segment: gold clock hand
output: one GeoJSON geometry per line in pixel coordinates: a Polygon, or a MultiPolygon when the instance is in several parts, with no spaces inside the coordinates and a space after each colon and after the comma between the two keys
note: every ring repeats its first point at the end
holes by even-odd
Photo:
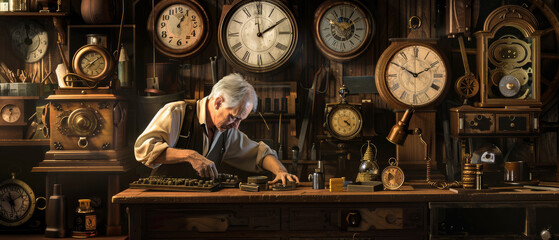
{"type": "Polygon", "coordinates": [[[284,18],[278,21],[274,24],[263,31],[262,34],[263,34],[269,31],[274,28],[281,23],[287,19],[288,18],[284,18]]]}
{"type": "Polygon", "coordinates": [[[88,68],[92,65],[98,60],[102,57],[98,57],[92,61],[85,66],[85,68],[88,68]]]}

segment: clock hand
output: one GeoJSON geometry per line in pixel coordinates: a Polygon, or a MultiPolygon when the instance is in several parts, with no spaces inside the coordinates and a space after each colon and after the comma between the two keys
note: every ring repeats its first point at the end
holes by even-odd
{"type": "Polygon", "coordinates": [[[92,65],[98,60],[102,57],[98,57],[92,61],[85,66],[85,68],[88,68],[92,65]]]}
{"type": "Polygon", "coordinates": [[[183,16],[179,19],[179,23],[177,24],[177,28],[180,28],[180,24],[181,24],[185,17],[185,15],[181,15],[183,16]]]}
{"type": "Polygon", "coordinates": [[[424,72],[428,71],[436,65],[438,64],[432,64],[430,67],[426,68],[418,73],[416,74],[418,75],[424,72]]]}
{"type": "Polygon", "coordinates": [[[396,63],[392,62],[391,63],[399,67],[403,70],[408,71],[406,72],[410,73],[415,79],[418,75],[419,74],[412,72],[406,68],[396,63]]]}
{"type": "Polygon", "coordinates": [[[260,29],[260,24],[258,20],[254,22],[256,23],[254,24],[256,24],[258,28],[257,37],[262,37],[262,33],[260,29]]]}
{"type": "Polygon", "coordinates": [[[25,40],[24,38],[24,43],[27,45],[31,45],[32,43],[32,41],[30,37],[29,36],[29,27],[30,29],[29,25],[25,24],[26,36],[25,40]]]}
{"type": "Polygon", "coordinates": [[[274,28],[281,23],[287,19],[285,18],[282,19],[278,21],[274,24],[263,31],[262,34],[263,34],[274,28]]]}
{"type": "Polygon", "coordinates": [[[336,21],[331,20],[328,22],[332,25],[334,25],[338,27],[338,29],[339,27],[341,31],[344,31],[345,29],[341,24],[336,21]]]}
{"type": "Polygon", "coordinates": [[[348,125],[351,126],[351,124],[346,120],[343,121],[348,125]]]}

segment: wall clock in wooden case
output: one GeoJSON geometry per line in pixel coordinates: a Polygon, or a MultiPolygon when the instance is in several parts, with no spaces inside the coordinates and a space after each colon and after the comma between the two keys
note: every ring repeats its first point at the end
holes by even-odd
{"type": "Polygon", "coordinates": [[[13,49],[17,56],[23,60],[27,63],[31,63],[36,62],[43,58],[47,52],[49,43],[48,39],[48,35],[46,29],[35,21],[25,20],[21,21],[17,21],[12,27],[11,36],[11,44],[13,49]]]}
{"type": "Polygon", "coordinates": [[[375,74],[375,80],[376,86],[382,99],[392,107],[396,109],[405,109],[412,106],[415,108],[425,108],[435,106],[441,102],[447,94],[450,84],[448,79],[450,72],[446,58],[438,49],[428,42],[415,40],[407,41],[393,42],[382,54],[377,63],[375,74]]]}
{"type": "Polygon", "coordinates": [[[375,28],[375,24],[371,13],[364,5],[357,1],[345,0],[331,0],[323,3],[318,7],[314,14],[313,35],[315,43],[324,56],[334,61],[338,61],[343,62],[355,58],[366,50],[370,43],[374,34],[375,28]]]}
{"type": "Polygon", "coordinates": [[[209,41],[210,35],[210,23],[207,13],[199,1],[175,0],[164,0],[155,5],[148,18],[147,27],[149,35],[158,51],[167,56],[173,58],[186,58],[197,54],[201,52],[209,41]]]}
{"type": "Polygon", "coordinates": [[[519,106],[541,106],[540,93],[540,47],[540,38],[543,32],[538,30],[538,22],[535,16],[526,8],[514,5],[504,5],[491,12],[485,22],[483,30],[475,33],[477,40],[477,53],[478,71],[480,75],[480,101],[476,106],[486,107],[519,106]]]}
{"type": "Polygon", "coordinates": [[[218,43],[221,51],[229,63],[244,71],[250,72],[263,73],[275,70],[287,63],[291,57],[297,45],[298,39],[298,27],[294,16],[284,3],[278,0],[264,0],[260,1],[248,0],[237,0],[231,5],[223,6],[223,11],[219,27],[218,43]]]}

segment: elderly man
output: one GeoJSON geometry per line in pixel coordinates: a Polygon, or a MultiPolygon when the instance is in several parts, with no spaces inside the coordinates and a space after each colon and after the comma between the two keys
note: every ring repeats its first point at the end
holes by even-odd
{"type": "Polygon", "coordinates": [[[194,102],[186,100],[169,103],[160,109],[142,134],[137,139],[134,148],[136,159],[152,169],[151,176],[190,177],[217,178],[218,170],[227,167],[255,173],[267,170],[273,173],[276,177],[271,183],[291,181],[300,182],[296,176],[288,173],[285,167],[280,163],[274,150],[262,142],[258,143],[250,139],[238,129],[240,122],[248,117],[249,113],[257,108],[257,96],[253,86],[249,83],[239,74],[229,74],[214,85],[210,94],[202,99],[194,102]]]}

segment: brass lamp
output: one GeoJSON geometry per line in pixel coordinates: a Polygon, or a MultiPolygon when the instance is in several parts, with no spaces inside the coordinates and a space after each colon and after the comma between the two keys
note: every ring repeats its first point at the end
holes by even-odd
{"type": "Polygon", "coordinates": [[[440,189],[445,189],[451,187],[457,187],[462,185],[462,183],[457,181],[451,183],[444,181],[432,181],[430,178],[431,167],[430,165],[431,159],[428,152],[429,148],[428,143],[424,139],[420,128],[416,128],[413,130],[409,130],[408,127],[415,110],[412,106],[411,108],[407,109],[402,117],[391,129],[387,137],[387,140],[396,145],[403,145],[406,139],[409,134],[418,135],[420,141],[424,146],[424,159],[426,162],[426,181],[429,185],[434,186],[440,189]]]}

